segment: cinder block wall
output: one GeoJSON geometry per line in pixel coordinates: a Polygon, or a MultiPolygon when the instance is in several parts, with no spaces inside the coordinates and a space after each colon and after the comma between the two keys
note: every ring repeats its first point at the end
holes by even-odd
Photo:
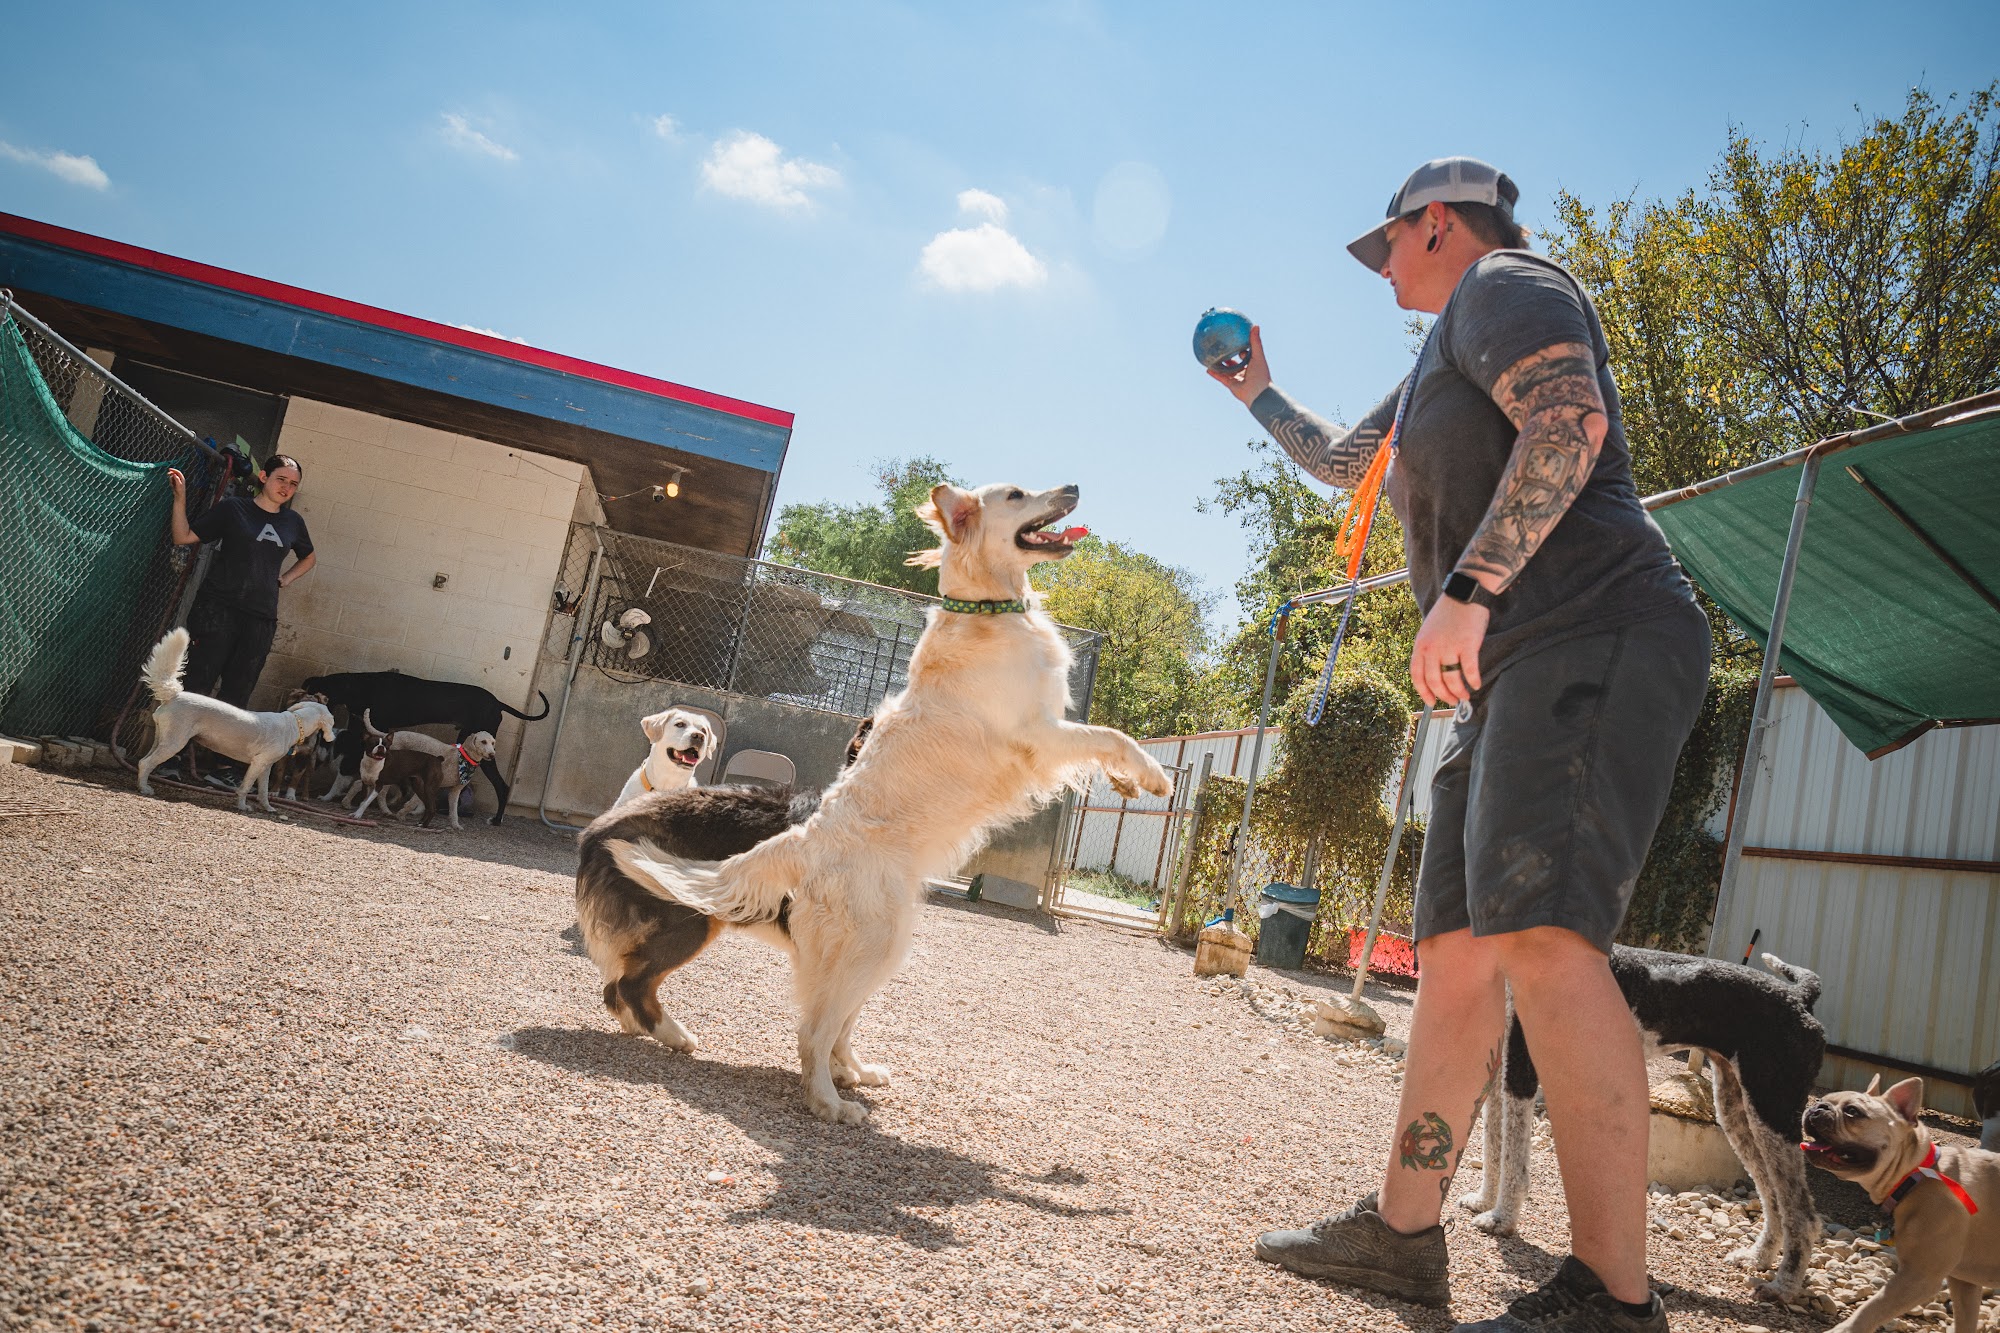
{"type": "MultiPolygon", "coordinates": [[[[284,692],[312,673],[398,669],[423,677],[478,684],[516,708],[539,710],[530,688],[570,519],[600,512],[588,470],[580,464],[296,397],[287,408],[278,449],[299,459],[305,475],[295,506],[307,522],[319,558],[314,571],[281,594],[279,628],[253,707],[272,707],[284,692]]],[[[511,718],[503,732],[503,760],[512,755],[520,724],[511,718]]]]}

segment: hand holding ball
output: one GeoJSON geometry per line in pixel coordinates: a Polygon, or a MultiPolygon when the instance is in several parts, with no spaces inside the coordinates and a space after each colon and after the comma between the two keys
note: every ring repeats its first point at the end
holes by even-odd
{"type": "Polygon", "coordinates": [[[1206,371],[1231,374],[1244,370],[1249,363],[1251,355],[1251,323],[1240,311],[1224,308],[1213,308],[1203,313],[1196,326],[1193,338],[1193,353],[1206,371]]]}

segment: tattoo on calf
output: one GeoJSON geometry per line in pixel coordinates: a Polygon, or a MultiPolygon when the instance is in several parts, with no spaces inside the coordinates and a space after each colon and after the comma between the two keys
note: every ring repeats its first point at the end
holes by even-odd
{"type": "Polygon", "coordinates": [[[1443,1170],[1449,1172],[1452,1157],[1453,1137],[1448,1123],[1436,1112],[1426,1111],[1402,1130],[1398,1143],[1399,1162],[1404,1168],[1416,1170],[1443,1170]]]}
{"type": "Polygon", "coordinates": [[[1460,560],[1460,570],[1493,575],[1503,588],[1517,576],[1587,483],[1599,453],[1586,428],[1590,416],[1605,416],[1592,350],[1579,344],[1558,344],[1523,359],[1500,377],[1492,391],[1495,400],[1519,431],[1515,448],[1486,515],[1460,560]]]}

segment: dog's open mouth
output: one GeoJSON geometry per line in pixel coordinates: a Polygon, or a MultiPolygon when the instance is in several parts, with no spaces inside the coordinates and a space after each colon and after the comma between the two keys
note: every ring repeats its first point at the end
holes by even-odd
{"type": "Polygon", "coordinates": [[[1089,529],[1083,526],[1073,526],[1054,531],[1053,525],[1069,515],[1074,505],[1062,508],[1026,524],[1017,531],[1015,542],[1019,548],[1061,555],[1069,553],[1077,541],[1088,535],[1089,529]]]}
{"type": "Polygon", "coordinates": [[[1839,1143],[1814,1137],[1803,1141],[1800,1146],[1807,1156],[1828,1170],[1843,1168],[1864,1170],[1873,1165],[1877,1156],[1875,1150],[1864,1145],[1839,1143]]]}
{"type": "Polygon", "coordinates": [[[668,755],[671,761],[681,767],[691,769],[697,766],[701,759],[701,753],[699,747],[690,747],[686,749],[668,749],[668,755]]]}

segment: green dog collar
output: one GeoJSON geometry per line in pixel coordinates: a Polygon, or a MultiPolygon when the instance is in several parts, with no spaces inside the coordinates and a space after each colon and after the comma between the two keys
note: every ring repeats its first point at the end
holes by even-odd
{"type": "Polygon", "coordinates": [[[974,601],[944,597],[940,600],[945,611],[970,614],[986,614],[1024,613],[1029,609],[1022,600],[984,600],[974,601]]]}

